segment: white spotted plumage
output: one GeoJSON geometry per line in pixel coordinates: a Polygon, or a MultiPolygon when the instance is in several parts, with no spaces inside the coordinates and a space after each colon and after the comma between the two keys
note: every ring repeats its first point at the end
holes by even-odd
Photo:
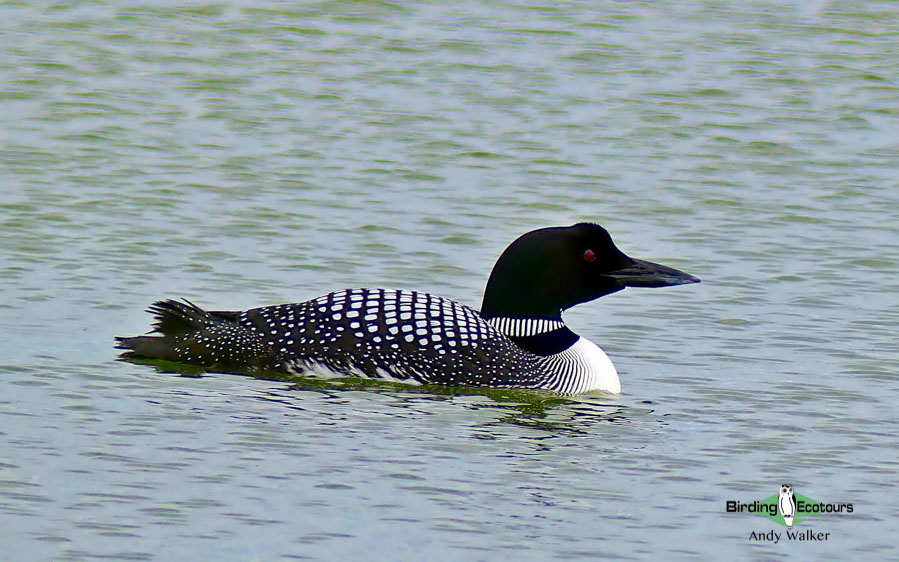
{"type": "Polygon", "coordinates": [[[531,335],[564,328],[564,323],[555,320],[516,318],[485,320],[473,309],[451,300],[421,292],[380,289],[352,289],[335,292],[307,302],[254,309],[239,313],[238,324],[262,336],[263,341],[278,351],[279,360],[288,372],[323,377],[357,376],[417,383],[463,384],[480,386],[541,388],[572,394],[593,390],[620,391],[614,368],[599,348],[582,339],[565,352],[544,357],[525,352],[506,336],[531,335]]]}
{"type": "Polygon", "coordinates": [[[306,302],[265,307],[233,313],[206,312],[190,304],[166,301],[156,307],[198,324],[197,328],[177,338],[173,351],[177,360],[230,368],[270,370],[326,378],[353,376],[406,382],[513,388],[539,388],[572,395],[595,390],[620,392],[616,371],[603,352],[582,337],[562,352],[546,356],[534,355],[514,343],[509,336],[538,334],[566,328],[562,321],[514,318],[483,319],[474,309],[451,300],[421,292],[380,289],[353,289],[332,293],[306,302]],[[221,317],[232,313],[234,318],[221,317]]]}

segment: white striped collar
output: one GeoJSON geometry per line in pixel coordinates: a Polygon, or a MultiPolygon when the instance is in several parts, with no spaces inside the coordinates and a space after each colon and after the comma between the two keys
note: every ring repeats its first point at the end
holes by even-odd
{"type": "Polygon", "coordinates": [[[557,330],[565,327],[564,321],[558,320],[535,318],[494,317],[487,321],[493,326],[505,335],[511,337],[524,337],[542,334],[557,330]]]}

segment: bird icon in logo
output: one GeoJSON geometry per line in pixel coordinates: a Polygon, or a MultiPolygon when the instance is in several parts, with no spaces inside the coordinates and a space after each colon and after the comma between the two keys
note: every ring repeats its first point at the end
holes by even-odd
{"type": "Polygon", "coordinates": [[[792,529],[793,523],[793,519],[797,509],[796,504],[796,499],[794,493],[794,488],[792,484],[782,484],[779,491],[778,506],[779,511],[785,522],[788,529],[792,529]]]}

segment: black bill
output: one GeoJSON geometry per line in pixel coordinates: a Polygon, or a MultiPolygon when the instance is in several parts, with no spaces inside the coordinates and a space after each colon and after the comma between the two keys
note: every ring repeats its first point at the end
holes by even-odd
{"type": "Polygon", "coordinates": [[[672,286],[684,284],[699,283],[700,279],[684,272],[673,268],[647,261],[632,258],[633,264],[617,270],[602,274],[613,279],[624,287],[657,287],[672,286]]]}

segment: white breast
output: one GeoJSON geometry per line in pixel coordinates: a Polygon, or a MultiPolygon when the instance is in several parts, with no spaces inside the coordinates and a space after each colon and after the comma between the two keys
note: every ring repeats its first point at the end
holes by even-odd
{"type": "Polygon", "coordinates": [[[620,382],[617,371],[611,361],[602,349],[583,337],[579,337],[577,341],[565,351],[545,357],[546,367],[558,377],[553,387],[557,391],[570,394],[579,394],[595,391],[600,391],[617,394],[621,392],[620,382]]]}

